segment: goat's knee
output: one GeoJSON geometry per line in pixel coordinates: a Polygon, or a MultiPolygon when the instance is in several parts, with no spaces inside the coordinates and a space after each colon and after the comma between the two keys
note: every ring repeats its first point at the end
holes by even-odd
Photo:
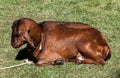
{"type": "Polygon", "coordinates": [[[97,62],[97,64],[105,65],[106,61],[105,63],[104,59],[99,59],[95,61],[97,62]]]}
{"type": "Polygon", "coordinates": [[[43,61],[40,61],[36,62],[36,65],[39,66],[44,66],[45,64],[45,62],[43,61]]]}
{"type": "Polygon", "coordinates": [[[36,62],[36,65],[39,66],[50,65],[54,65],[54,61],[42,60],[38,60],[40,61],[36,62]]]}
{"type": "Polygon", "coordinates": [[[39,62],[36,62],[37,67],[38,66],[42,66],[42,62],[41,61],[37,61],[39,62]]]}

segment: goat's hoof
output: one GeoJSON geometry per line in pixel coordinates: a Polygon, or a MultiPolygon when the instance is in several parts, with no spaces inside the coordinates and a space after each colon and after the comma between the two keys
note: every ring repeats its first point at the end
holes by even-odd
{"type": "Polygon", "coordinates": [[[59,59],[54,61],[54,65],[62,65],[66,62],[65,61],[64,59],[59,59]]]}

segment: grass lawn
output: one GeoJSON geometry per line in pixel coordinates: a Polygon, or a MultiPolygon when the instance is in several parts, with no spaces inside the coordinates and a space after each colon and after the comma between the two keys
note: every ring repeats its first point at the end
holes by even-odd
{"type": "Polygon", "coordinates": [[[16,49],[12,48],[10,43],[11,39],[11,26],[13,21],[19,18],[24,17],[28,17],[33,19],[38,22],[50,20],[55,21],[62,21],[77,22],[81,22],[89,24],[99,29],[106,37],[108,43],[112,51],[112,55],[111,59],[107,61],[106,65],[103,66],[99,65],[95,65],[85,64],[77,65],[73,63],[65,63],[64,65],[56,66],[48,66],[38,67],[34,65],[25,65],[20,67],[9,69],[4,70],[0,70],[0,78],[120,78],[120,1],[118,0],[0,0],[0,68],[8,66],[14,65],[25,62],[22,59],[21,61],[15,60],[15,58],[19,50],[23,48],[24,46],[18,49],[16,49]]]}

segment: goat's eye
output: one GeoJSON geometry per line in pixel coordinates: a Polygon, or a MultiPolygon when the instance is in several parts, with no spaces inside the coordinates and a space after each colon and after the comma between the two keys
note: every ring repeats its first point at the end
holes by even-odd
{"type": "Polygon", "coordinates": [[[30,30],[28,30],[28,33],[30,33],[30,30]]]}
{"type": "Polygon", "coordinates": [[[20,37],[20,35],[19,34],[15,34],[15,37],[20,37]]]}

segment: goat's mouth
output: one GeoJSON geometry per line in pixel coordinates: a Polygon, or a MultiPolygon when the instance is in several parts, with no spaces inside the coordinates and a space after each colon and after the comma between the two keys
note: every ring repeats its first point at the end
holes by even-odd
{"type": "Polygon", "coordinates": [[[21,44],[12,44],[13,49],[14,48],[18,48],[27,43],[25,42],[21,44]]]}
{"type": "Polygon", "coordinates": [[[19,46],[11,46],[14,48],[19,48],[19,46]]]}

